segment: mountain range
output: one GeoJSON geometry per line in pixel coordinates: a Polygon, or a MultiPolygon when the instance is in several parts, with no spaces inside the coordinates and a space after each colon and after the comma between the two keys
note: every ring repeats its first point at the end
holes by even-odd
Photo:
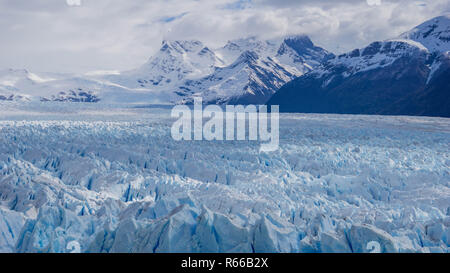
{"type": "Polygon", "coordinates": [[[367,46],[337,56],[316,45],[306,35],[294,35],[271,40],[262,40],[252,37],[234,40],[219,48],[211,48],[196,40],[184,41],[163,41],[160,49],[140,67],[130,71],[110,73],[92,73],[80,75],[56,73],[35,73],[25,70],[0,70],[0,101],[43,101],[144,104],[190,104],[199,96],[205,104],[259,104],[280,105],[281,112],[303,112],[326,113],[450,116],[450,76],[450,15],[434,18],[395,38],[383,41],[376,41],[367,46]]]}
{"type": "Polygon", "coordinates": [[[268,105],[280,105],[280,111],[287,112],[301,112],[355,114],[421,115],[450,117],[450,16],[441,16],[428,21],[394,39],[374,42],[362,49],[357,49],[327,61],[320,65],[316,70],[301,76],[285,85],[269,100],[268,105]]]}
{"type": "Polygon", "coordinates": [[[202,97],[205,103],[263,104],[284,84],[316,68],[324,61],[335,56],[323,49],[314,45],[307,36],[297,35],[275,40],[263,41],[253,37],[231,41],[221,48],[211,49],[199,41],[163,41],[160,50],[143,65],[134,70],[117,73],[99,73],[80,75],[49,73],[32,73],[26,70],[12,70],[0,71],[0,100],[26,100],[117,103],[146,103],[169,104],[191,103],[195,97],[202,97]]]}

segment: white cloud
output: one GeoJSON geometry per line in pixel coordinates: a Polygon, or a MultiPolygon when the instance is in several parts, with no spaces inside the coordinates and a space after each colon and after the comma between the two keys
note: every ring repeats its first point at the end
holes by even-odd
{"type": "Polygon", "coordinates": [[[374,40],[385,39],[395,36],[430,18],[450,10],[450,1],[446,0],[426,1],[382,0],[380,5],[368,5],[367,0],[316,1],[282,0],[273,1],[265,0],[128,0],[0,0],[0,34],[2,38],[0,45],[0,67],[28,68],[35,71],[68,71],[83,72],[91,70],[120,70],[133,68],[145,62],[152,53],[159,49],[162,39],[199,39],[211,46],[218,46],[230,39],[256,35],[266,39],[287,34],[306,33],[318,44],[330,50],[341,52],[366,45],[374,40]]]}
{"type": "Polygon", "coordinates": [[[366,0],[367,4],[371,6],[377,6],[381,5],[381,0],[366,0]]]}
{"type": "Polygon", "coordinates": [[[70,6],[81,6],[81,0],[66,0],[66,3],[70,6]]]}

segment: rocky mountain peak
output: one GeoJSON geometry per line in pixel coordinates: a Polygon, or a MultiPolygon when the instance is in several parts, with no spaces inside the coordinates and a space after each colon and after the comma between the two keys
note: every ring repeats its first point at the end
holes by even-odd
{"type": "Polygon", "coordinates": [[[423,23],[411,30],[400,35],[400,38],[413,40],[422,44],[429,50],[432,52],[445,52],[450,51],[450,14],[436,17],[423,23]]]}

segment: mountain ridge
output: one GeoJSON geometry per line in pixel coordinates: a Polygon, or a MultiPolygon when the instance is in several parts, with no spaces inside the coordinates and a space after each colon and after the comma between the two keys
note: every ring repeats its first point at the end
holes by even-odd
{"type": "Polygon", "coordinates": [[[345,53],[325,62],[314,71],[301,76],[284,86],[274,94],[267,104],[272,105],[280,105],[280,112],[301,112],[349,114],[417,115],[438,116],[450,117],[450,95],[450,84],[447,77],[449,73],[449,60],[450,40],[442,39],[447,33],[450,17],[437,17],[425,22],[412,30],[393,39],[373,42],[368,46],[345,53]],[[436,26],[436,21],[444,24],[436,26]],[[435,43],[436,38],[441,42],[435,43]],[[408,37],[416,40],[407,40],[408,37]],[[429,40],[423,41],[428,36],[429,40]]]}
{"type": "Polygon", "coordinates": [[[221,48],[212,49],[197,40],[162,40],[161,48],[139,68],[119,73],[82,75],[60,75],[47,81],[32,81],[28,75],[22,75],[18,82],[28,82],[17,86],[9,81],[0,75],[0,98],[10,98],[13,93],[19,97],[29,100],[83,102],[132,103],[153,103],[172,104],[189,103],[196,97],[204,95],[204,103],[265,103],[276,90],[289,81],[317,67],[323,59],[333,55],[320,47],[314,46],[311,40],[305,35],[292,35],[288,37],[275,40],[260,40],[255,37],[244,38],[230,41],[221,48]],[[240,61],[248,62],[242,67],[238,65],[240,61]],[[194,85],[197,90],[191,90],[194,85]],[[1,83],[10,84],[6,86],[1,83]]]}

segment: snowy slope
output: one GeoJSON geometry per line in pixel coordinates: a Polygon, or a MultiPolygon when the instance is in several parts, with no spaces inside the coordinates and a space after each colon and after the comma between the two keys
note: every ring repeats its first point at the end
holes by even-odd
{"type": "Polygon", "coordinates": [[[183,99],[183,103],[192,103],[193,97],[202,97],[203,101],[207,103],[226,104],[263,104],[272,96],[275,91],[298,74],[294,74],[285,69],[280,63],[270,57],[262,58],[254,51],[246,51],[240,55],[236,61],[227,67],[219,68],[211,75],[195,81],[188,81],[182,86],[178,92],[181,96],[186,96],[187,98],[183,99]]]}
{"type": "Polygon", "coordinates": [[[32,100],[37,101],[42,100],[46,101],[51,100],[57,100],[61,101],[70,100],[75,101],[83,97],[87,100],[91,99],[95,100],[96,91],[101,90],[103,86],[99,83],[79,76],[67,74],[45,73],[40,73],[38,74],[30,72],[27,70],[21,70],[7,69],[9,70],[0,71],[0,94],[6,97],[10,96],[17,97],[22,97],[28,100],[32,100]]]}
{"type": "Polygon", "coordinates": [[[399,36],[405,39],[413,40],[420,43],[426,47],[429,51],[434,52],[446,52],[450,51],[450,14],[434,18],[399,36]]]}
{"type": "Polygon", "coordinates": [[[216,50],[217,54],[224,60],[226,66],[230,65],[237,60],[242,53],[246,51],[251,51],[263,57],[274,56],[279,45],[279,41],[264,41],[260,40],[255,37],[248,37],[229,41],[225,46],[216,50]]]}
{"type": "Polygon", "coordinates": [[[263,104],[283,85],[293,79],[316,68],[320,63],[335,56],[320,47],[315,46],[307,36],[300,35],[298,36],[289,36],[279,40],[261,41],[253,37],[228,42],[225,46],[217,51],[217,55],[221,57],[227,65],[216,69],[208,76],[195,80],[189,80],[180,86],[177,92],[182,98],[180,103],[191,103],[194,97],[202,97],[205,103],[226,104],[263,104]]]}
{"type": "Polygon", "coordinates": [[[396,61],[402,58],[412,58],[420,56],[424,56],[429,52],[422,44],[409,40],[394,39],[380,42],[375,42],[366,47],[360,49],[356,49],[348,53],[339,56],[331,60],[324,65],[320,67],[315,71],[312,72],[319,77],[332,73],[339,67],[339,70],[342,70],[342,76],[345,77],[361,72],[388,67],[392,65],[396,61]]]}
{"type": "Polygon", "coordinates": [[[0,72],[0,100],[17,101],[47,101],[70,102],[81,102],[124,103],[141,103],[150,101],[158,104],[160,95],[156,92],[152,92],[148,89],[138,88],[129,88],[109,81],[106,76],[101,74],[91,75],[90,74],[82,75],[54,73],[34,73],[27,70],[19,70],[9,69],[0,72]]]}
{"type": "Polygon", "coordinates": [[[165,40],[162,44],[161,49],[142,66],[138,69],[122,73],[118,76],[114,75],[108,77],[113,81],[128,87],[135,88],[165,89],[168,93],[170,88],[175,86],[185,79],[198,78],[209,74],[213,71],[214,67],[222,65],[223,61],[215,55],[216,54],[199,41],[169,41],[165,40]]]}
{"type": "Polygon", "coordinates": [[[322,48],[315,46],[308,36],[302,35],[297,35],[295,36],[288,36],[284,38],[279,48],[278,48],[276,57],[279,61],[285,65],[296,68],[302,74],[309,72],[314,69],[322,63],[326,61],[335,57],[334,54],[327,51],[322,48]]]}
{"type": "Polygon", "coordinates": [[[263,41],[259,40],[255,37],[251,37],[244,39],[239,39],[230,41],[223,47],[216,50],[218,56],[220,56],[228,66],[229,65],[236,61],[243,52],[250,51],[254,52],[262,58],[270,57],[277,60],[288,70],[297,74],[302,74],[311,71],[314,67],[318,65],[323,61],[332,57],[334,55],[319,47],[315,46],[308,36],[302,35],[291,35],[277,39],[263,41]]]}
{"type": "Polygon", "coordinates": [[[1,116],[0,129],[0,252],[70,252],[73,245],[79,245],[82,252],[365,252],[369,241],[379,242],[383,252],[448,252],[450,248],[450,177],[449,120],[436,118],[320,115],[281,115],[280,150],[271,154],[259,153],[259,142],[213,142],[201,141],[193,142],[173,141],[170,137],[171,118],[165,109],[136,109],[104,108],[100,105],[72,104],[57,108],[60,103],[17,105],[0,101],[1,116]]]}

